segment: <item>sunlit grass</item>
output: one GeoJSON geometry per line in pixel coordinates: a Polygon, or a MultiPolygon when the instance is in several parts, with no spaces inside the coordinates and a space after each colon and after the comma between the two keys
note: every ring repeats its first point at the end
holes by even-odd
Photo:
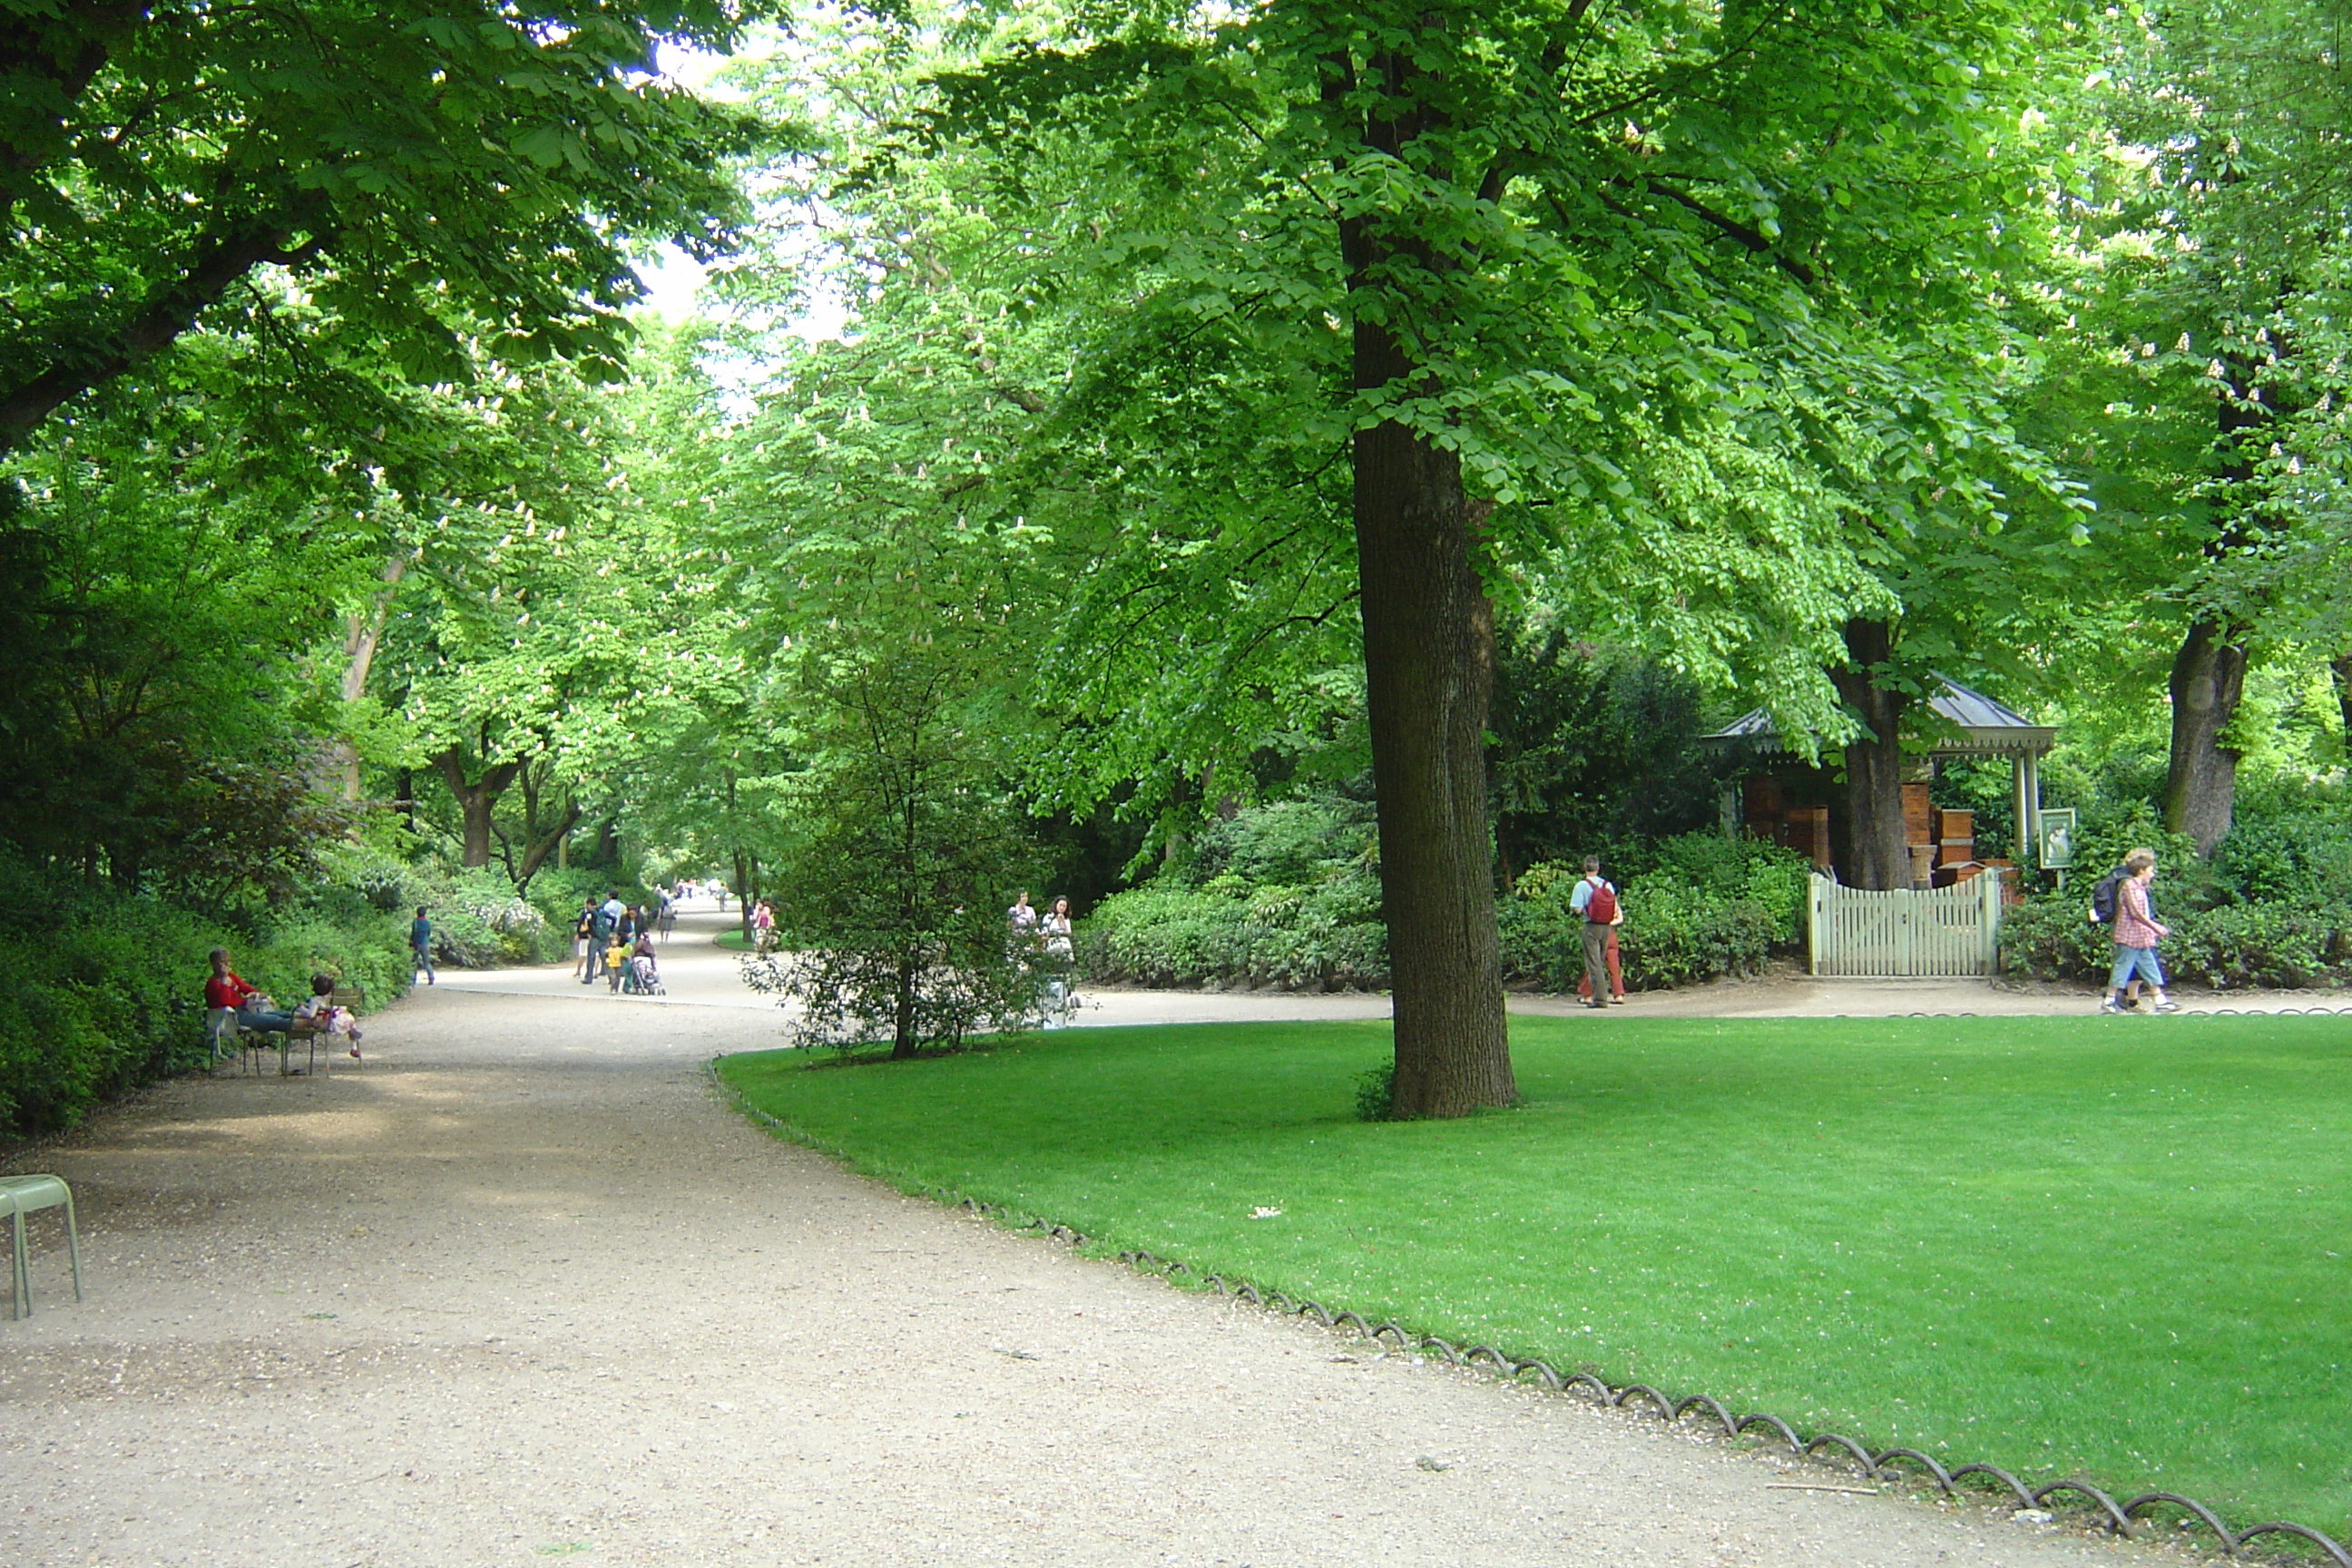
{"type": "Polygon", "coordinates": [[[1386,1024],[1204,1026],[1060,1032],[984,1055],[816,1071],[787,1053],[728,1058],[722,1070],[758,1104],[859,1168],[908,1186],[943,1185],[1080,1227],[1107,1250],[1138,1247],[1429,1331],[1843,1430],[1867,1442],[2205,1497],[2248,1522],[2256,1513],[2340,1531],[2352,1514],[2352,1446],[2345,1442],[2352,1342],[2352,1020],[2172,1017],[1969,1020],[1640,1020],[1612,1016],[1513,1021],[1520,1108],[1448,1123],[1366,1124],[1352,1121],[1353,1077],[1385,1057],[1386,1024]]]}

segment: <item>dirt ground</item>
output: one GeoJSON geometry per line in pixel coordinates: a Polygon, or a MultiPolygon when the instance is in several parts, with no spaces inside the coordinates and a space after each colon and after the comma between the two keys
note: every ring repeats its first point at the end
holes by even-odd
{"type": "Polygon", "coordinates": [[[713,1054],[771,1043],[773,1017],[739,1005],[648,1005],[579,991],[519,995],[453,982],[409,998],[370,1021],[364,1071],[173,1081],[10,1165],[65,1174],[80,1198],[88,1300],[74,1303],[53,1214],[36,1216],[35,1316],[0,1331],[0,1563],[358,1568],[582,1562],[654,1564],[2046,1564],[2147,1561],[2143,1551],[1987,1511],[1791,1486],[1854,1487],[1852,1475],[1728,1450],[1646,1421],[1494,1383],[1161,1283],[896,1194],[772,1139],[717,1100],[702,1067],[713,1054]]]}

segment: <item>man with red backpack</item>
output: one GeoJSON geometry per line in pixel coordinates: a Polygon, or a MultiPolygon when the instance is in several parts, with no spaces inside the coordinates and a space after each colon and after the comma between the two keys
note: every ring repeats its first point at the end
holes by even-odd
{"type": "Polygon", "coordinates": [[[1585,975],[1578,994],[1587,998],[1586,1005],[1595,1009],[1625,1003],[1618,948],[1616,928],[1623,919],[1613,886],[1601,878],[1600,859],[1589,856],[1584,862],[1584,875],[1570,896],[1570,910],[1581,916],[1585,975]],[[1608,1002],[1601,1000],[1604,981],[1608,988],[1608,1002]]]}

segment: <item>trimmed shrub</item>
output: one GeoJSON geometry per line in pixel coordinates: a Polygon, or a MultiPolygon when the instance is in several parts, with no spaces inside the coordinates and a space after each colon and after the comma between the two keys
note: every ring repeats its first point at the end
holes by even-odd
{"type": "Polygon", "coordinates": [[[1222,874],[1197,887],[1169,878],[1106,899],[1078,928],[1076,947],[1081,972],[1092,979],[1158,985],[1236,984],[1319,991],[1379,987],[1387,984],[1387,934],[1379,919],[1380,891],[1376,876],[1361,865],[1348,864],[1313,884],[1254,886],[1239,875],[1222,874]]]}
{"type": "MultiPolygon", "coordinates": [[[[2338,904],[2239,903],[2201,910],[2167,900],[2159,885],[2158,913],[2173,933],[2160,944],[2161,962],[2171,977],[2221,988],[2339,986],[2352,981],[2352,911],[2338,904]]],[[[2003,971],[2039,978],[2103,982],[2109,972],[2114,952],[2109,928],[2085,920],[2086,889],[2012,905],[2004,915],[2000,942],[2003,971]]]]}

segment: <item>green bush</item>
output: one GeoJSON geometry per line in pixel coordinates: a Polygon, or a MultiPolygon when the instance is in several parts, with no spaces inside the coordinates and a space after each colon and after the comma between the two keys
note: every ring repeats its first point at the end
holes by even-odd
{"type": "Polygon", "coordinates": [[[409,922],[418,906],[427,909],[434,927],[436,963],[459,968],[491,968],[552,961],[566,955],[577,899],[561,882],[542,889],[545,875],[533,879],[530,898],[516,892],[501,868],[453,868],[436,860],[408,862],[376,852],[353,848],[331,864],[330,884],[310,893],[308,901],[340,924],[354,926],[371,918],[380,922],[398,951],[404,952],[409,922]]]}
{"type": "Polygon", "coordinates": [[[1376,875],[1360,864],[1343,863],[1312,884],[1255,886],[1239,875],[1223,873],[1197,887],[1171,877],[1106,899],[1078,929],[1076,947],[1081,972],[1090,978],[1156,985],[1241,984],[1298,990],[1375,988],[1387,984],[1387,935],[1379,917],[1380,891],[1376,875]]]}
{"type": "MultiPolygon", "coordinates": [[[[1620,850],[1611,869],[1626,919],[1618,931],[1621,959],[1629,990],[1654,990],[1727,975],[1755,973],[1766,964],[1773,949],[1800,941],[1810,864],[1796,853],[1752,840],[1734,841],[1716,834],[1694,833],[1620,850]]],[[[1581,869],[1546,862],[1524,872],[1500,908],[1505,977],[1559,992],[1572,989],[1582,973],[1581,918],[1569,905],[1581,869]]]]}
{"type": "Polygon", "coordinates": [[[0,1132],[22,1135],[69,1127],[105,1100],[205,1060],[203,985],[210,949],[226,946],[240,974],[289,1006],[308,992],[310,975],[321,971],[362,986],[370,1011],[403,993],[408,981],[402,932],[354,889],[331,889],[278,912],[270,923],[243,934],[157,900],[60,880],[0,857],[0,934],[16,956],[12,984],[0,990],[0,1132]]]}
{"type": "MultiPolygon", "coordinates": [[[[2172,933],[2160,944],[2160,956],[2168,976],[2219,988],[2337,986],[2352,980],[2352,911],[2340,905],[2304,903],[2234,903],[2204,910],[2167,900],[2159,885],[2158,911],[2172,933]]],[[[2104,982],[2115,952],[2109,929],[2085,919],[2087,889],[2029,900],[2006,910],[1999,941],[2005,972],[2040,978],[2104,982]]]]}

